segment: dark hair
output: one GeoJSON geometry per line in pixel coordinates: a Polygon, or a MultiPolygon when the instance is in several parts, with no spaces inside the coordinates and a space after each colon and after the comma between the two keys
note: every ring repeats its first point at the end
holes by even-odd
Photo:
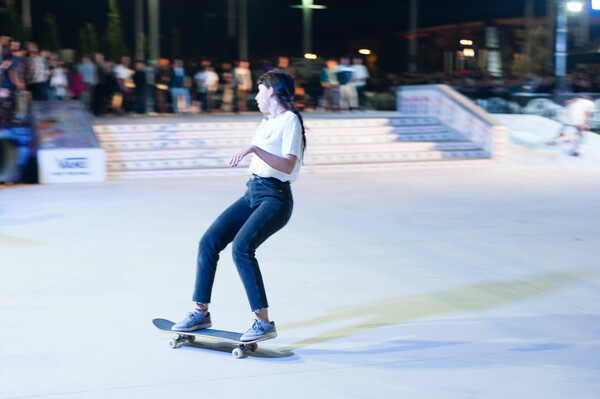
{"type": "Polygon", "coordinates": [[[274,93],[281,104],[288,110],[296,114],[299,119],[302,130],[302,136],[303,154],[306,147],[305,129],[302,116],[296,108],[294,103],[295,87],[295,83],[293,77],[286,72],[280,69],[273,69],[260,76],[257,82],[258,85],[262,84],[268,88],[273,88],[274,93]]]}

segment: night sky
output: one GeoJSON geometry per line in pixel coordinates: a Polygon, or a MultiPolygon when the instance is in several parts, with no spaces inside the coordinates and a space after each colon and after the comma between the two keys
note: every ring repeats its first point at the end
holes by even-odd
{"type": "MultiPolygon", "coordinates": [[[[327,5],[327,9],[313,11],[313,44],[316,52],[325,57],[343,55],[355,41],[385,47],[390,41],[401,40],[399,33],[408,30],[408,0],[315,0],[315,4],[327,5]]],[[[237,39],[227,37],[227,0],[161,0],[161,56],[170,57],[170,33],[173,26],[178,26],[184,34],[185,51],[187,58],[207,56],[219,59],[229,58],[236,54],[237,39]]],[[[293,4],[301,4],[301,0],[248,0],[249,53],[252,58],[282,54],[294,57],[302,55],[302,11],[288,7],[293,4]]],[[[58,19],[62,47],[77,48],[79,42],[78,31],[87,22],[94,23],[100,36],[105,35],[108,0],[32,0],[33,40],[40,41],[43,14],[50,12],[58,19]]],[[[524,15],[524,0],[464,0],[460,1],[440,0],[420,0],[419,25],[426,26],[524,15]]],[[[127,46],[134,52],[134,37],[133,0],[119,0],[127,46]]],[[[544,15],[546,0],[536,0],[536,15],[544,15]]],[[[15,0],[18,6],[21,0],[15,0]]]]}

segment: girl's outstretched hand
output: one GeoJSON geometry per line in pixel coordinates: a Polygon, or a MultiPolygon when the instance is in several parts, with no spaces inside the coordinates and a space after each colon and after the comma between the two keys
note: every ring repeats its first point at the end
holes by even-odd
{"type": "Polygon", "coordinates": [[[250,147],[240,151],[231,158],[230,163],[231,167],[236,167],[242,160],[245,156],[249,154],[254,152],[254,146],[250,146],[250,147]]]}

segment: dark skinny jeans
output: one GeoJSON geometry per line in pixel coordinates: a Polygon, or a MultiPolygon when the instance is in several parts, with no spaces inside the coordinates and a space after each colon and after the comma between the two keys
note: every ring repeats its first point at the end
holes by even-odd
{"type": "Polygon", "coordinates": [[[293,201],[290,184],[273,178],[262,178],[254,175],[247,183],[247,190],[244,196],[239,199],[223,212],[208,229],[200,241],[198,255],[196,280],[193,301],[206,304],[210,302],[212,290],[219,254],[229,243],[233,242],[232,252],[234,262],[244,286],[252,311],[257,311],[268,306],[264,285],[258,262],[255,257],[255,251],[264,241],[287,224],[293,210],[293,201]]]}

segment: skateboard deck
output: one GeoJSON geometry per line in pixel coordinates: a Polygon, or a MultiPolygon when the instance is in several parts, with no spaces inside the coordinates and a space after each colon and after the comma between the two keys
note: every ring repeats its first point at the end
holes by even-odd
{"type": "Polygon", "coordinates": [[[178,335],[168,340],[170,347],[174,349],[180,347],[185,344],[193,343],[198,338],[212,339],[225,342],[229,342],[237,345],[232,351],[232,355],[237,358],[243,357],[246,353],[256,351],[258,347],[258,342],[265,341],[273,337],[262,338],[250,341],[240,341],[242,333],[213,329],[204,329],[186,332],[178,331],[173,331],[171,328],[175,323],[169,320],[160,318],[157,318],[152,321],[155,327],[164,332],[168,332],[178,335]]]}

